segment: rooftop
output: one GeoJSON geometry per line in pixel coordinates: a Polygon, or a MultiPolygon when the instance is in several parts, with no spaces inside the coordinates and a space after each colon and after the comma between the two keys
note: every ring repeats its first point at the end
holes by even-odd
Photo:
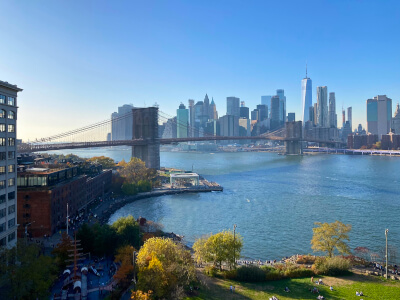
{"type": "Polygon", "coordinates": [[[14,85],[7,82],[3,81],[0,80],[0,86],[2,86],[13,90],[19,92],[24,90],[19,88],[18,89],[17,85],[14,85]]]}

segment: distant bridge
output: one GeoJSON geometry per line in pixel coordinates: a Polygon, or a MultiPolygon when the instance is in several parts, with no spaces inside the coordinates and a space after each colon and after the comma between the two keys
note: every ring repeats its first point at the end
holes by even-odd
{"type": "MultiPolygon", "coordinates": [[[[225,136],[209,135],[196,137],[178,138],[158,138],[158,128],[159,116],[157,107],[150,107],[146,108],[133,108],[132,113],[128,116],[122,116],[121,119],[127,121],[132,122],[132,134],[133,138],[131,140],[101,141],[76,141],[77,137],[84,140],[93,139],[97,130],[103,131],[103,137],[105,132],[104,127],[109,126],[111,122],[116,120],[108,120],[50,137],[41,139],[33,143],[29,143],[18,145],[18,152],[21,153],[71,149],[122,146],[132,146],[132,156],[142,159],[148,167],[159,169],[160,165],[160,145],[165,144],[173,144],[185,142],[204,141],[266,140],[281,141],[285,142],[286,150],[286,154],[301,154],[303,138],[302,135],[302,122],[287,122],[283,128],[257,136],[225,136]],[[59,140],[72,140],[73,141],[62,142],[59,140]]],[[[334,144],[338,142],[332,141],[308,140],[310,142],[329,144],[334,144]]],[[[184,126],[188,127],[188,125],[176,124],[176,126],[184,126]]]]}

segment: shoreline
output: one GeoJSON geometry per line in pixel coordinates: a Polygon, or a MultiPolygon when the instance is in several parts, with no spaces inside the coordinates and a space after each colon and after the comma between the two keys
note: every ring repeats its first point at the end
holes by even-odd
{"type": "Polygon", "coordinates": [[[169,195],[189,193],[193,193],[216,192],[222,192],[224,187],[219,186],[212,186],[202,187],[202,186],[195,188],[188,188],[158,189],[148,192],[140,193],[136,195],[131,196],[127,196],[121,199],[119,199],[114,202],[110,204],[109,208],[101,212],[101,217],[98,218],[101,223],[108,223],[111,216],[113,214],[119,209],[126,205],[138,200],[169,195]]]}

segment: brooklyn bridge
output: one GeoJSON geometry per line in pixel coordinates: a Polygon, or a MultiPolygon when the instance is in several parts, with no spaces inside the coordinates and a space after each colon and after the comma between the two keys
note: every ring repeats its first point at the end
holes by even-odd
{"type": "Polygon", "coordinates": [[[18,153],[40,152],[58,150],[101,147],[128,146],[132,146],[132,157],[137,157],[141,159],[145,162],[147,167],[158,169],[160,168],[160,145],[167,144],[175,144],[183,142],[206,141],[238,141],[242,140],[249,141],[264,140],[281,141],[285,143],[285,155],[302,154],[302,150],[304,142],[312,142],[327,145],[337,145],[341,143],[337,141],[307,140],[303,139],[302,128],[302,121],[286,122],[284,126],[276,130],[264,133],[258,136],[222,136],[204,133],[200,136],[198,129],[192,128],[186,124],[174,124],[177,126],[185,126],[193,132],[197,133],[198,136],[183,138],[159,138],[158,126],[159,122],[164,122],[169,119],[165,113],[159,111],[158,107],[147,107],[145,108],[133,108],[131,112],[122,116],[117,119],[101,121],[87,126],[48,137],[35,140],[34,142],[24,143],[18,146],[18,153]],[[122,120],[132,120],[132,139],[120,140],[106,140],[107,133],[110,132],[111,123],[122,120]]]}

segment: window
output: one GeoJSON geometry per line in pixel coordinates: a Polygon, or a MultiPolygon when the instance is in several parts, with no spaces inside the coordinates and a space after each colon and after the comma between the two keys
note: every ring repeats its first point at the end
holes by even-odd
{"type": "Polygon", "coordinates": [[[0,246],[6,246],[6,237],[2,238],[4,239],[0,239],[0,246]]]}
{"type": "Polygon", "coordinates": [[[9,151],[8,154],[8,159],[14,159],[15,157],[15,151],[9,151]]]}
{"type": "Polygon", "coordinates": [[[0,189],[4,189],[6,185],[5,180],[1,180],[0,183],[0,189]]]}
{"type": "Polygon", "coordinates": [[[28,203],[24,204],[23,208],[24,207],[26,209],[30,209],[31,205],[30,207],[30,204],[26,204],[28,203]]]}
{"type": "Polygon", "coordinates": [[[6,223],[5,222],[1,224],[0,225],[0,233],[6,230],[6,223]]]}
{"type": "Polygon", "coordinates": [[[5,132],[5,129],[6,127],[4,123],[0,123],[0,132],[5,132]]]}
{"type": "Polygon", "coordinates": [[[14,232],[8,235],[8,242],[9,242],[15,239],[15,232],[14,232]]]}
{"type": "Polygon", "coordinates": [[[8,103],[6,104],[13,106],[15,106],[15,98],[13,97],[8,97],[8,103]]]}
{"type": "MultiPolygon", "coordinates": [[[[15,132],[15,125],[13,124],[9,124],[8,127],[8,132],[12,133],[15,132]]],[[[4,124],[0,124],[0,132],[4,132],[2,131],[1,130],[1,125],[5,125],[4,124]]],[[[5,128],[4,129],[5,131],[5,128]]]]}
{"type": "Polygon", "coordinates": [[[6,195],[4,194],[2,195],[0,195],[0,204],[7,202],[6,201],[6,195]]]}
{"type": "Polygon", "coordinates": [[[15,218],[11,219],[8,221],[8,227],[9,229],[15,226],[15,218]]]}
{"type": "Polygon", "coordinates": [[[0,218],[4,217],[5,215],[6,217],[6,208],[2,208],[4,209],[0,209],[0,218]]]}
{"type": "Polygon", "coordinates": [[[0,160],[6,160],[6,152],[0,152],[0,160]]]}
{"type": "Polygon", "coordinates": [[[8,214],[11,214],[15,212],[15,204],[14,204],[8,207],[8,214]]]}
{"type": "Polygon", "coordinates": [[[10,187],[15,185],[15,178],[9,178],[8,181],[8,186],[10,187]]]}
{"type": "Polygon", "coordinates": [[[15,198],[15,191],[11,192],[9,192],[8,195],[8,200],[14,200],[15,198]]]}
{"type": "MultiPolygon", "coordinates": [[[[14,173],[15,171],[15,165],[8,165],[8,173],[14,173]]],[[[0,166],[0,171],[1,171],[1,167],[0,166]]],[[[1,175],[1,172],[0,173],[1,175]]]]}
{"type": "Polygon", "coordinates": [[[8,146],[15,146],[15,138],[8,138],[8,146]]]}
{"type": "Polygon", "coordinates": [[[12,111],[8,111],[8,119],[15,119],[15,113],[12,111]]]}
{"type": "Polygon", "coordinates": [[[5,104],[5,100],[7,98],[3,95],[0,95],[0,104],[5,104]]]}
{"type": "Polygon", "coordinates": [[[0,138],[0,146],[6,146],[6,142],[5,138],[0,138]]]}
{"type": "Polygon", "coordinates": [[[6,111],[2,109],[0,111],[0,118],[5,118],[6,116],[6,111]]]}
{"type": "Polygon", "coordinates": [[[0,174],[5,174],[6,171],[6,167],[4,166],[0,166],[0,174]]]}

